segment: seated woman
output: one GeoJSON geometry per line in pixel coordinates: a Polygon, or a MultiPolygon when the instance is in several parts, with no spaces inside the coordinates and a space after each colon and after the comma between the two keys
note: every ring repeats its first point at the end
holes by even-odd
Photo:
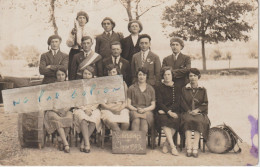
{"type": "MultiPolygon", "coordinates": [[[[101,104],[101,112],[102,116],[101,117],[103,120],[106,126],[113,131],[126,130],[128,130],[129,126],[129,111],[126,107],[127,102],[125,101],[123,102],[115,102],[111,103],[101,104]],[[121,124],[121,128],[120,129],[119,124],[121,124]]],[[[113,64],[109,64],[107,67],[108,71],[108,76],[120,75],[121,73],[119,68],[113,64]]],[[[127,87],[125,82],[124,81],[125,95],[127,92],[127,87]]]]}
{"type": "Polygon", "coordinates": [[[171,149],[171,153],[176,156],[178,155],[178,152],[175,145],[173,141],[173,135],[175,134],[176,130],[179,130],[180,118],[180,104],[181,90],[178,86],[174,84],[173,79],[172,67],[166,66],[161,69],[161,75],[163,79],[162,83],[156,87],[156,97],[157,105],[155,117],[155,122],[157,131],[161,131],[161,127],[162,128],[166,136],[166,141],[163,145],[163,153],[167,153],[168,151],[168,147],[170,144],[171,149]]]}
{"type": "Polygon", "coordinates": [[[208,104],[207,93],[205,88],[198,85],[198,79],[199,79],[201,75],[199,70],[195,68],[191,68],[189,73],[189,77],[190,83],[185,86],[182,90],[182,93],[181,106],[184,112],[182,115],[181,120],[181,131],[185,133],[186,142],[187,150],[187,154],[186,154],[189,158],[192,154],[194,157],[198,157],[198,146],[201,132],[202,134],[204,139],[207,139],[210,125],[210,122],[208,116],[207,117],[208,111],[208,104]],[[192,135],[192,131],[194,131],[194,138],[193,143],[191,137],[192,135]]]}
{"type": "MultiPolygon", "coordinates": [[[[44,119],[44,125],[49,135],[50,134],[51,134],[57,130],[59,135],[58,139],[59,143],[59,148],[62,152],[64,150],[65,153],[69,153],[70,151],[69,145],[67,140],[66,139],[67,136],[69,131],[72,126],[73,121],[72,112],[69,111],[70,108],[66,108],[64,109],[54,110],[50,110],[46,111],[44,119]]],[[[56,82],[61,82],[65,81],[67,76],[66,74],[66,70],[62,69],[58,69],[56,73],[56,78],[57,78],[56,82]]]]}
{"type": "Polygon", "coordinates": [[[127,104],[128,102],[128,107],[130,111],[130,118],[132,122],[131,129],[134,131],[143,131],[148,132],[148,126],[153,128],[154,124],[153,111],[155,108],[155,92],[153,87],[146,82],[148,75],[148,70],[143,67],[138,69],[136,74],[137,78],[137,82],[131,86],[128,90],[127,95],[128,99],[127,104]]]}
{"type": "MultiPolygon", "coordinates": [[[[76,129],[76,130],[79,134],[81,132],[83,136],[83,139],[81,143],[80,150],[82,152],[89,153],[90,151],[90,144],[89,139],[96,127],[98,133],[101,129],[101,123],[100,118],[101,114],[99,108],[99,104],[90,104],[88,105],[73,109],[74,119],[74,125],[76,129]]],[[[94,68],[90,66],[88,66],[82,71],[82,75],[83,79],[90,79],[94,77],[94,68]]]]}

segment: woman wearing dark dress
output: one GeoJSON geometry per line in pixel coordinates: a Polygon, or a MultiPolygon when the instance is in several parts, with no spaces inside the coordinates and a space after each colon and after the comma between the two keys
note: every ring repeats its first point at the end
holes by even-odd
{"type": "Polygon", "coordinates": [[[178,152],[175,145],[173,141],[173,136],[178,128],[179,130],[180,118],[180,103],[181,89],[180,89],[175,85],[173,81],[173,77],[172,68],[168,66],[166,66],[162,68],[161,73],[161,77],[165,80],[156,87],[156,97],[157,107],[155,117],[155,122],[157,131],[160,131],[161,129],[162,128],[166,136],[166,142],[164,142],[162,152],[163,150],[163,154],[168,152],[168,146],[170,145],[172,155],[178,156],[178,152]]]}
{"type": "Polygon", "coordinates": [[[204,139],[207,139],[210,126],[210,121],[207,115],[208,113],[208,103],[207,92],[205,88],[198,85],[198,79],[199,79],[201,75],[199,70],[195,68],[191,68],[189,73],[189,77],[190,83],[185,86],[182,90],[182,93],[181,106],[184,112],[182,115],[181,120],[181,126],[182,132],[186,133],[185,134],[187,149],[187,155],[189,158],[192,154],[194,157],[198,157],[198,147],[200,136],[202,133],[204,139]],[[191,137],[192,135],[192,131],[194,131],[194,138],[193,143],[191,137]]]}
{"type": "Polygon", "coordinates": [[[134,131],[143,131],[148,132],[148,127],[153,128],[154,124],[154,118],[153,111],[155,108],[155,92],[153,87],[146,82],[148,75],[148,70],[144,67],[137,69],[137,77],[138,81],[136,83],[129,87],[127,94],[127,99],[128,107],[130,111],[130,118],[132,122],[131,129],[134,131]]]}

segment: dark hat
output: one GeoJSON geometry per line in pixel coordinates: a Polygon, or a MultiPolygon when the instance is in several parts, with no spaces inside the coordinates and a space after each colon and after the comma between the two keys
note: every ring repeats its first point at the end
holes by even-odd
{"type": "Polygon", "coordinates": [[[114,28],[116,24],[115,23],[112,19],[113,18],[107,17],[106,17],[102,20],[101,24],[103,27],[103,23],[105,20],[109,20],[113,26],[112,30],[114,28]]]}
{"type": "Polygon", "coordinates": [[[89,21],[89,17],[87,13],[83,11],[81,11],[77,13],[77,15],[76,19],[78,19],[79,16],[84,16],[86,18],[87,22],[89,21]]]}
{"type": "Polygon", "coordinates": [[[201,76],[201,75],[200,71],[196,68],[191,68],[189,73],[192,73],[198,76],[199,79],[201,76]]]}
{"type": "Polygon", "coordinates": [[[143,29],[143,27],[141,22],[137,20],[133,20],[129,22],[128,25],[128,29],[131,34],[130,28],[132,23],[138,23],[140,28],[139,34],[143,29]]]}
{"type": "Polygon", "coordinates": [[[51,42],[51,40],[56,39],[60,39],[58,40],[62,41],[62,38],[58,35],[53,35],[49,37],[47,43],[49,46],[51,42]]]}
{"type": "Polygon", "coordinates": [[[172,39],[171,37],[170,44],[173,42],[177,42],[182,46],[182,50],[184,47],[184,43],[182,39],[175,37],[173,37],[172,39]]]}

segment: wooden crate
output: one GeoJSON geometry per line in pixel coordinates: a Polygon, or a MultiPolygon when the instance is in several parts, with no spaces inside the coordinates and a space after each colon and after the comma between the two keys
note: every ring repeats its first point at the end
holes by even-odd
{"type": "Polygon", "coordinates": [[[18,135],[20,143],[22,147],[37,147],[40,149],[44,147],[44,143],[45,135],[43,122],[44,116],[44,112],[32,112],[28,113],[20,113],[18,116],[18,135]]]}

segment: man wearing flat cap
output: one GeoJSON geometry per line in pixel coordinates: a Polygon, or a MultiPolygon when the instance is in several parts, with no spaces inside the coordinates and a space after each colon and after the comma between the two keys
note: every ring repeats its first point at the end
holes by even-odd
{"type": "Polygon", "coordinates": [[[184,47],[184,43],[182,39],[175,37],[170,39],[170,46],[172,50],[173,53],[163,59],[162,67],[167,66],[168,66],[172,67],[174,75],[175,83],[181,86],[181,87],[185,86],[188,82],[187,75],[188,69],[192,68],[191,67],[191,61],[190,57],[181,53],[181,51],[184,47]]]}
{"type": "Polygon", "coordinates": [[[56,35],[53,35],[49,37],[47,43],[51,48],[49,51],[41,55],[39,69],[40,74],[43,75],[44,75],[44,80],[43,78],[42,84],[46,84],[55,82],[56,80],[56,71],[59,69],[63,69],[66,71],[68,68],[68,55],[60,51],[60,44],[62,40],[60,36],[56,35]]]}
{"type": "Polygon", "coordinates": [[[111,18],[107,17],[105,17],[101,23],[102,27],[103,27],[104,31],[100,36],[99,34],[96,38],[96,41],[95,52],[99,53],[102,57],[103,59],[111,56],[111,49],[110,47],[112,42],[117,41],[121,41],[119,40],[123,39],[123,35],[120,33],[114,32],[113,30],[116,24],[115,23],[111,18]]]}
{"type": "Polygon", "coordinates": [[[122,57],[129,61],[130,64],[132,62],[132,58],[135,53],[140,52],[140,47],[138,43],[139,33],[142,31],[143,27],[141,22],[137,20],[133,20],[128,23],[128,29],[131,34],[127,37],[123,39],[120,41],[122,46],[122,57]]]}

